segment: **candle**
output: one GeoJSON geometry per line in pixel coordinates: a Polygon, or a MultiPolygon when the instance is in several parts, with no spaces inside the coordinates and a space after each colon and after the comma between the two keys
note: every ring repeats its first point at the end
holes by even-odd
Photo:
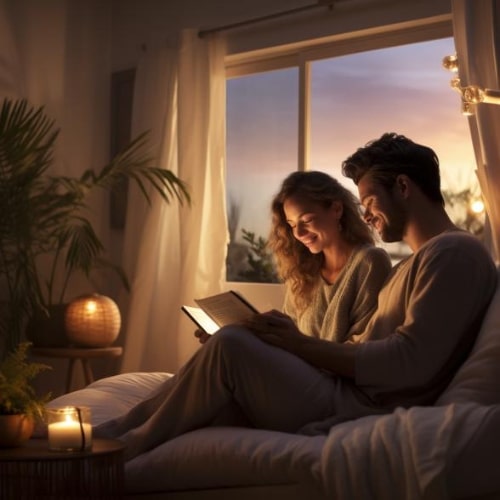
{"type": "Polygon", "coordinates": [[[80,408],[69,407],[65,408],[56,408],[48,410],[48,433],[49,449],[63,451],[78,451],[90,449],[92,437],[92,427],[90,421],[90,410],[87,408],[80,408]]]}

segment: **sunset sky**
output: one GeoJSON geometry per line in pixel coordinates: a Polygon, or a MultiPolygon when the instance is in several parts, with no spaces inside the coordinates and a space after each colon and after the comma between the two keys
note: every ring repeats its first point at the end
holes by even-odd
{"type": "MultiPolygon", "coordinates": [[[[441,160],[443,188],[459,190],[474,181],[474,157],[466,118],[460,113],[460,97],[448,84],[454,75],[442,68],[442,58],[455,52],[452,38],[316,61],[312,66],[311,135],[311,168],[328,172],[357,194],[357,190],[350,180],[343,178],[340,172],[341,162],[360,146],[388,131],[401,133],[434,149],[441,160]]],[[[228,112],[227,131],[228,153],[228,196],[240,209],[238,236],[243,228],[267,237],[269,225],[269,203],[284,177],[290,172],[297,169],[298,70],[294,68],[229,80],[228,85],[228,112]]]]}

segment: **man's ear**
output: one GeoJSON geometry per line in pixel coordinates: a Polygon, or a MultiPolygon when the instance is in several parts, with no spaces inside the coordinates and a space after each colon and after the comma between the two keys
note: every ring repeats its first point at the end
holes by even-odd
{"type": "Polygon", "coordinates": [[[394,187],[401,197],[405,199],[409,196],[411,189],[411,180],[408,176],[404,174],[401,174],[397,176],[394,187]]]}

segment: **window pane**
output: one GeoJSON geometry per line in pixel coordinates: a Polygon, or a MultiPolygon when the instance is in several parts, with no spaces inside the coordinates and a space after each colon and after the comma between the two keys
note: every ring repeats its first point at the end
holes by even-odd
{"type": "Polygon", "coordinates": [[[298,70],[295,68],[252,75],[228,80],[227,85],[227,169],[228,217],[231,242],[228,249],[227,268],[227,281],[270,281],[269,271],[256,253],[251,251],[249,242],[244,240],[244,231],[254,234],[254,248],[258,249],[259,238],[267,239],[270,226],[270,204],[273,196],[288,173],[297,169],[298,103],[298,70]],[[258,261],[252,266],[249,254],[258,261]]]}
{"type": "MultiPolygon", "coordinates": [[[[460,113],[460,96],[450,88],[449,83],[453,75],[441,67],[442,57],[455,53],[453,39],[444,39],[372,51],[313,62],[311,68],[312,81],[311,120],[311,168],[328,172],[357,194],[357,190],[351,180],[343,178],[340,169],[342,161],[359,147],[387,132],[395,132],[403,134],[415,141],[432,147],[440,157],[443,189],[456,194],[465,189],[478,194],[477,182],[474,175],[475,161],[467,121],[460,113]]],[[[391,244],[388,249],[396,254],[406,250],[403,244],[391,244]]]]}

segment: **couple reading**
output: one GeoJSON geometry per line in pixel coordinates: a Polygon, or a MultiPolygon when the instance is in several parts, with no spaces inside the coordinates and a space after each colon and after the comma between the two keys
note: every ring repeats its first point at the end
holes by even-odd
{"type": "Polygon", "coordinates": [[[318,172],[295,172],[286,179],[272,203],[273,221],[270,243],[287,290],[283,312],[273,311],[256,315],[243,324],[226,326],[213,335],[174,376],[125,415],[95,428],[97,436],[118,438],[125,442],[127,460],[185,432],[215,424],[240,425],[296,433],[326,432],[334,423],[367,415],[389,413],[399,406],[432,405],[469,353],[496,286],[496,268],[488,251],[477,238],[455,226],[446,213],[440,187],[439,161],[434,151],[401,135],[387,133],[351,154],[342,164],[343,174],[355,182],[364,212],[361,217],[356,199],[334,179],[318,172]],[[370,227],[386,242],[404,241],[413,253],[392,268],[386,252],[374,246],[370,227]]]}

